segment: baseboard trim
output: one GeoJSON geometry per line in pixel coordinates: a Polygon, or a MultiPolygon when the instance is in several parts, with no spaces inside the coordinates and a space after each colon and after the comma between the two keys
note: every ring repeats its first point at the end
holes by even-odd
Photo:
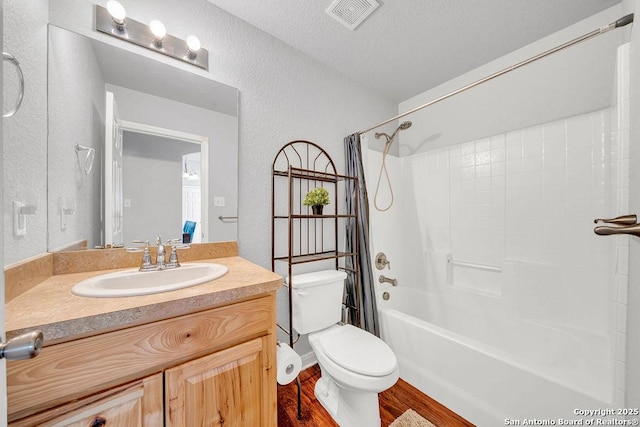
{"type": "Polygon", "coordinates": [[[315,354],[313,351],[309,351],[311,352],[301,355],[302,363],[302,370],[306,369],[316,364],[317,363],[317,359],[315,354]]]}

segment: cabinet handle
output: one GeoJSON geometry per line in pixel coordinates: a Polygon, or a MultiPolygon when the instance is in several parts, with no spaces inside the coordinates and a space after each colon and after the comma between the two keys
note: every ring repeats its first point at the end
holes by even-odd
{"type": "Polygon", "coordinates": [[[106,419],[100,416],[97,416],[93,421],[90,427],[103,427],[106,425],[107,421],[106,419]]]}

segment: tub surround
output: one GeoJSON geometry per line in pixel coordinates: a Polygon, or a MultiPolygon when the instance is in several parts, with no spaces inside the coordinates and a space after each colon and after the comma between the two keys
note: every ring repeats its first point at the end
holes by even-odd
{"type": "Polygon", "coordinates": [[[281,276],[238,257],[237,242],[199,244],[180,252],[180,262],[215,262],[226,266],[230,269],[226,275],[212,282],[179,290],[143,296],[116,298],[88,298],[71,295],[73,285],[88,278],[110,272],[114,269],[131,268],[139,265],[142,253],[128,253],[125,249],[95,250],[48,254],[8,267],[5,271],[6,293],[11,296],[6,305],[6,321],[7,337],[11,337],[37,328],[44,332],[45,346],[132,326],[156,321],[234,303],[274,291],[282,285],[281,276]]]}

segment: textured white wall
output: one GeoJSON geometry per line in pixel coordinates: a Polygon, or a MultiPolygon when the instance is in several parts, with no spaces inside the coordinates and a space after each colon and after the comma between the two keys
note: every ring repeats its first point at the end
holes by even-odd
{"type": "MultiPolygon", "coordinates": [[[[3,136],[5,141],[3,161],[4,191],[3,204],[4,217],[3,226],[5,245],[5,265],[46,251],[47,247],[47,54],[47,42],[48,2],[44,0],[37,0],[26,2],[16,0],[4,2],[4,50],[12,54],[20,61],[25,80],[25,93],[21,108],[13,117],[4,120],[3,136]],[[27,218],[27,236],[13,237],[12,200],[24,200],[25,194],[38,202],[38,213],[27,218]]],[[[14,104],[17,84],[17,78],[13,69],[5,61],[4,72],[6,76],[3,87],[6,103],[14,104]]]]}

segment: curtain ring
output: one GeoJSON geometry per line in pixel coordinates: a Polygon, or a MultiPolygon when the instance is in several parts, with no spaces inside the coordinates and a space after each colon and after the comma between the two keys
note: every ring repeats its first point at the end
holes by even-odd
{"type": "Polygon", "coordinates": [[[19,109],[23,99],[24,93],[24,79],[22,71],[19,63],[17,59],[12,55],[6,52],[3,52],[3,61],[8,61],[16,67],[19,78],[20,85],[20,89],[16,104],[14,108],[10,111],[3,114],[4,119],[5,118],[13,116],[19,109]]]}

